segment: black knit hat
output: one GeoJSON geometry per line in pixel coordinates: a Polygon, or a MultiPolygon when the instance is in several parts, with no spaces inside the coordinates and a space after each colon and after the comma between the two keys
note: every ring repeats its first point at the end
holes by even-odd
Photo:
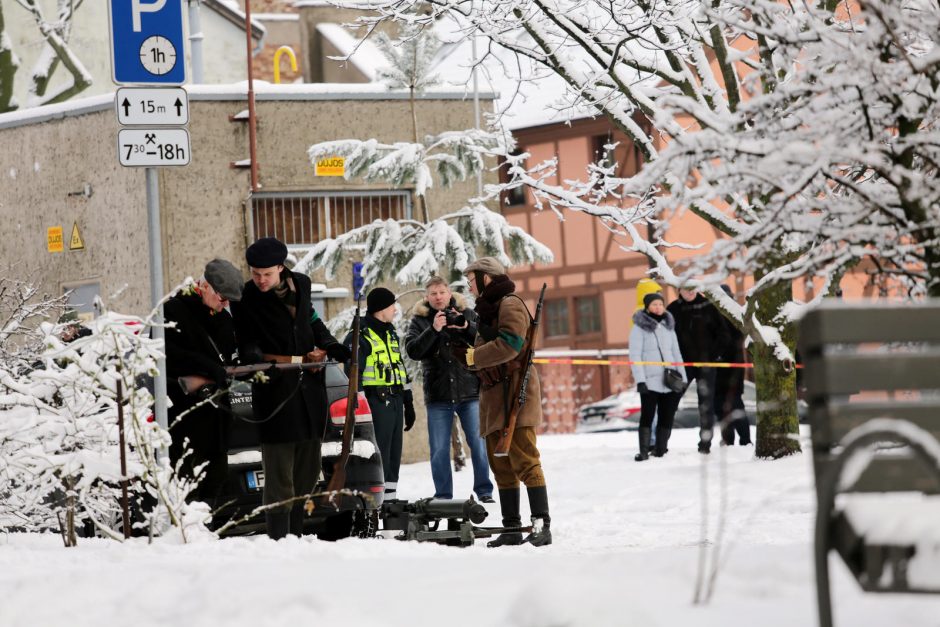
{"type": "Polygon", "coordinates": [[[268,268],[284,264],[288,254],[287,246],[278,239],[271,237],[266,237],[256,240],[246,251],[246,260],[249,266],[255,268],[268,268]]]}
{"type": "Polygon", "coordinates": [[[371,314],[382,310],[394,304],[396,300],[395,294],[386,288],[378,287],[371,290],[367,296],[367,314],[371,314]]]}
{"type": "Polygon", "coordinates": [[[232,264],[225,260],[216,258],[209,262],[205,267],[203,275],[205,279],[218,294],[230,301],[240,301],[243,286],[245,281],[240,271],[232,264]]]}
{"type": "Polygon", "coordinates": [[[665,302],[662,294],[657,292],[658,293],[652,293],[645,295],[643,301],[644,305],[644,309],[648,309],[653,302],[657,300],[665,302]]]}

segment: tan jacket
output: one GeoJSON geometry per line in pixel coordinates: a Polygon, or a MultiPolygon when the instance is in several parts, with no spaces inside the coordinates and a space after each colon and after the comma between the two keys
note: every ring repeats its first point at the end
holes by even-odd
{"type": "MultiPolygon", "coordinates": [[[[525,340],[531,320],[527,307],[517,295],[509,295],[500,300],[496,326],[500,335],[492,341],[485,341],[481,334],[477,335],[473,359],[475,367],[483,369],[498,366],[513,371],[508,385],[513,404],[518,396],[522,368],[513,369],[508,363],[515,359],[525,347],[520,345],[525,340]]],[[[484,437],[504,427],[507,419],[504,392],[504,384],[500,382],[492,386],[481,385],[480,394],[480,432],[484,437]]],[[[538,427],[542,419],[540,384],[536,369],[533,365],[530,372],[526,403],[517,417],[516,427],[538,427]]]]}

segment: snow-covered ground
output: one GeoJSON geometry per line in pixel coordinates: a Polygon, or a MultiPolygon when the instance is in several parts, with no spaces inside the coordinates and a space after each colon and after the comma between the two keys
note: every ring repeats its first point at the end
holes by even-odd
{"type": "MultiPolygon", "coordinates": [[[[695,452],[695,429],[675,432],[667,458],[635,464],[636,433],[544,436],[540,440],[552,504],[554,545],[546,548],[486,549],[482,544],[466,549],[384,540],[346,540],[334,543],[292,538],[276,543],[262,537],[180,544],[81,540],[79,548],[66,550],[56,535],[0,535],[0,626],[214,626],[285,625],[535,627],[669,626],[690,625],[788,627],[816,625],[811,533],[815,507],[809,454],[775,462],[754,460],[752,447],[720,448],[705,460],[695,452]],[[692,604],[700,549],[703,472],[708,481],[709,551],[719,550],[719,568],[711,600],[705,605],[692,604]],[[726,527],[719,538],[717,522],[723,484],[727,495],[726,527]]],[[[836,624],[859,626],[940,626],[940,602],[937,596],[863,594],[835,556],[831,557],[836,624]]],[[[399,491],[413,499],[433,493],[428,463],[404,466],[399,491]]],[[[455,475],[456,491],[469,496],[470,469],[455,475]]]]}

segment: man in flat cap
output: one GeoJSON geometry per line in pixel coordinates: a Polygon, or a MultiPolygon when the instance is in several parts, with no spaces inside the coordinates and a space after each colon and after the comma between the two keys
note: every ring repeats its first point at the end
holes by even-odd
{"type": "Polygon", "coordinates": [[[460,355],[464,363],[477,371],[481,381],[480,400],[480,431],[486,443],[490,466],[497,483],[503,526],[508,527],[521,527],[520,502],[520,483],[526,485],[533,530],[524,540],[521,533],[503,533],[487,545],[493,547],[530,543],[535,546],[544,546],[552,543],[546,483],[536,442],[536,430],[542,419],[540,384],[536,369],[530,370],[526,403],[519,413],[507,456],[495,457],[494,449],[506,424],[511,406],[520,389],[525,343],[532,318],[525,303],[515,293],[515,286],[501,263],[493,257],[482,257],[469,264],[465,272],[471,291],[476,298],[475,310],[479,318],[477,336],[474,346],[460,355]]]}
{"type": "MultiPolygon", "coordinates": [[[[264,361],[295,363],[324,361],[327,356],[337,361],[348,361],[351,352],[334,338],[313,308],[311,301],[311,280],[305,275],[291,271],[284,266],[288,253],[286,245],[273,237],[260,239],[247,248],[246,256],[252,279],[245,284],[241,302],[234,310],[240,357],[243,363],[256,363],[264,361]]],[[[321,443],[327,424],[328,412],[324,370],[280,371],[267,382],[253,384],[253,408],[258,427],[265,478],[263,504],[268,505],[307,495],[313,491],[321,470],[321,443]]],[[[303,498],[292,504],[270,510],[265,514],[268,536],[278,540],[288,534],[301,535],[303,528],[303,498]]]]}
{"type": "MultiPolygon", "coordinates": [[[[165,332],[167,373],[169,381],[176,381],[178,377],[196,375],[210,379],[220,386],[226,385],[225,367],[234,364],[236,349],[233,320],[228,309],[229,303],[238,301],[242,295],[243,276],[229,261],[214,258],[205,267],[202,277],[169,299],[164,305],[164,316],[167,323],[172,323],[165,332]]],[[[204,403],[202,397],[186,395],[179,385],[169,385],[167,392],[172,404],[168,411],[171,437],[170,458],[174,468],[183,459],[179,471],[183,476],[193,478],[195,466],[207,463],[202,480],[193,497],[213,505],[227,476],[227,454],[230,420],[228,412],[218,406],[221,400],[214,404],[204,403]]]]}
{"type": "MultiPolygon", "coordinates": [[[[360,320],[359,363],[359,389],[364,392],[371,408],[376,439],[382,457],[385,485],[385,500],[396,499],[403,441],[403,431],[408,431],[414,426],[416,418],[412,395],[410,380],[402,358],[400,342],[393,323],[396,312],[396,297],[389,289],[378,287],[368,292],[366,315],[360,320]]],[[[344,340],[344,344],[351,346],[352,336],[351,332],[344,340]]]]}

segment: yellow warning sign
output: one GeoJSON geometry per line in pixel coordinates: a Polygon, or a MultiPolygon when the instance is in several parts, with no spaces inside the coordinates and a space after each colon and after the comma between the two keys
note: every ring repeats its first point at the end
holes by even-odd
{"type": "Polygon", "coordinates": [[[339,176],[341,177],[345,175],[345,159],[341,157],[331,157],[318,160],[315,165],[315,176],[339,176]]]}
{"type": "Polygon", "coordinates": [[[47,227],[47,249],[49,253],[62,252],[64,251],[63,242],[63,230],[61,226],[47,227]]]}
{"type": "Polygon", "coordinates": [[[82,238],[79,231],[78,227],[77,222],[73,224],[69,245],[69,250],[84,250],[85,246],[82,238]]]}

